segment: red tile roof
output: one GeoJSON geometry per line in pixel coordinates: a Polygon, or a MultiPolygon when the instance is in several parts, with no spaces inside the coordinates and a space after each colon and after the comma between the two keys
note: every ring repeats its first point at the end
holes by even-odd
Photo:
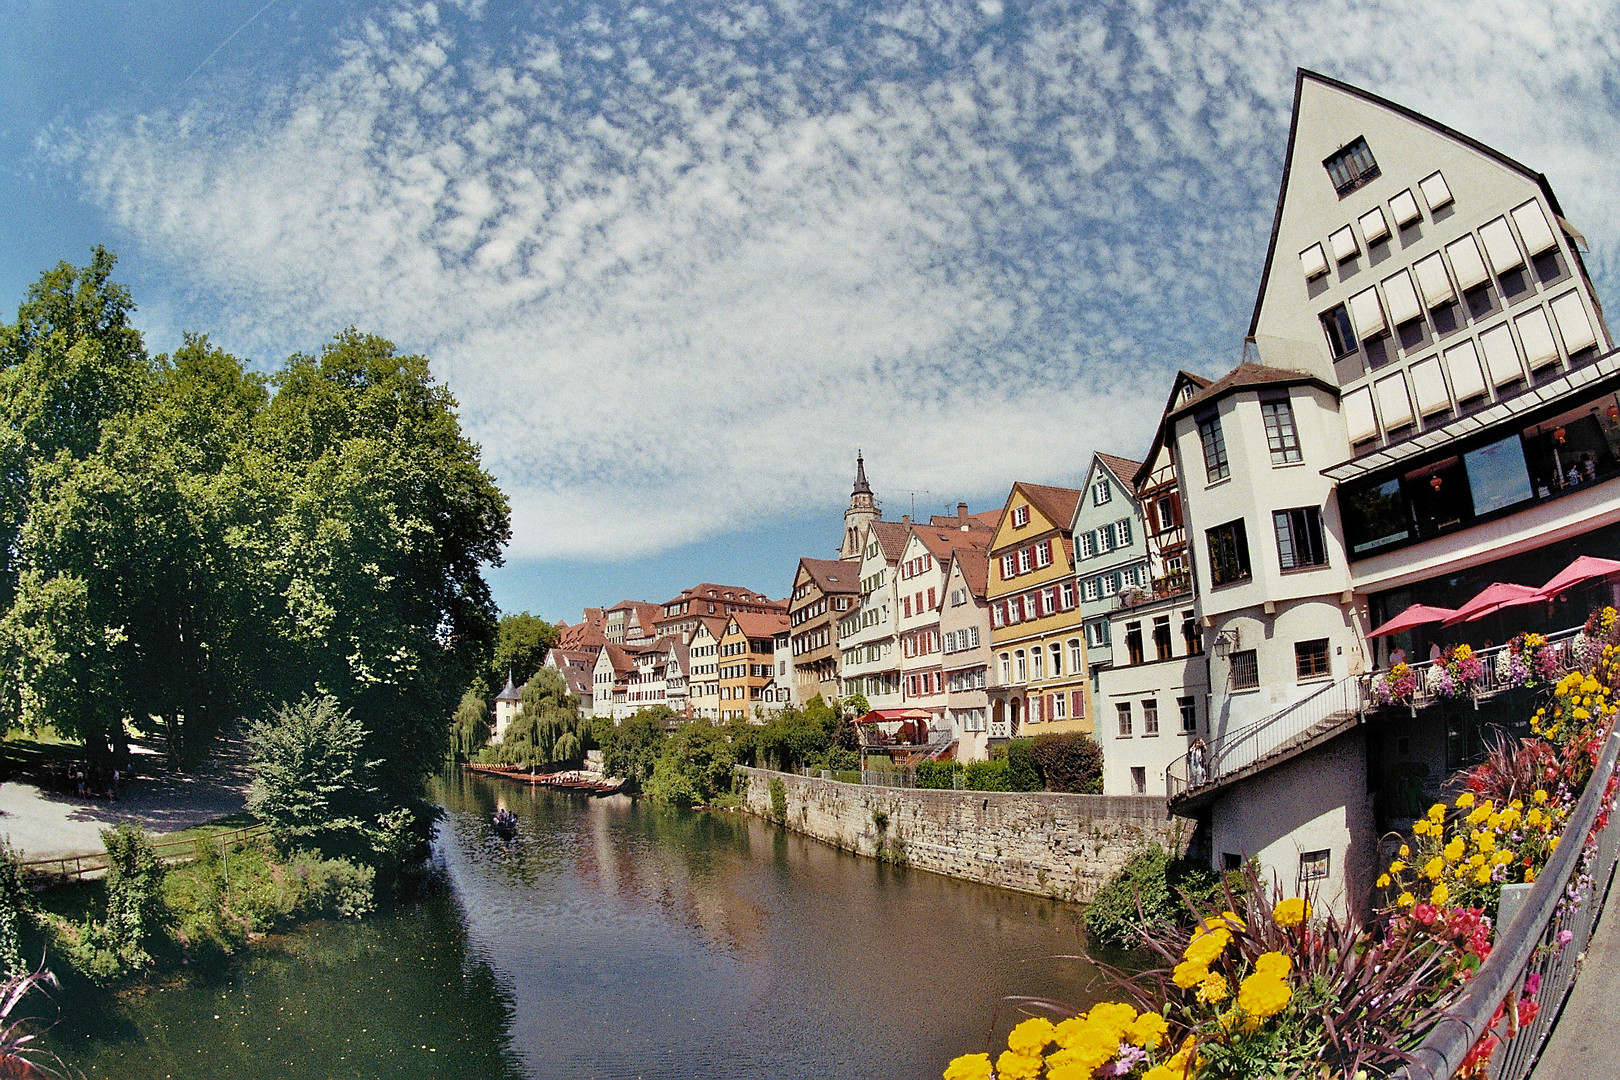
{"type": "Polygon", "coordinates": [[[1057,527],[1067,530],[1074,517],[1075,510],[1082,495],[1079,490],[1017,481],[1015,487],[1023,491],[1029,502],[1057,527]]]}
{"type": "Polygon", "coordinates": [[[1315,383],[1335,394],[1339,391],[1317,376],[1301,370],[1276,368],[1251,362],[1244,362],[1171,411],[1170,416],[1177,417],[1232,392],[1247,388],[1274,385],[1290,385],[1300,383],[1315,383]]]}
{"type": "Polygon", "coordinates": [[[1134,476],[1142,466],[1142,463],[1114,455],[1099,452],[1095,455],[1105,464],[1120,482],[1134,489],[1134,476]]]}
{"type": "Polygon", "coordinates": [[[816,559],[805,557],[800,559],[800,565],[820,590],[825,594],[853,594],[859,592],[859,564],[851,561],[816,559]]]}
{"type": "Polygon", "coordinates": [[[746,612],[737,612],[730,615],[730,621],[735,622],[742,633],[749,638],[773,638],[776,634],[789,628],[790,622],[786,615],[746,612]]]}
{"type": "Polygon", "coordinates": [[[869,525],[870,533],[878,538],[885,558],[891,563],[898,560],[903,550],[910,527],[906,523],[875,520],[869,525]]]}
{"type": "Polygon", "coordinates": [[[963,547],[955,550],[952,557],[960,568],[970,591],[975,598],[981,600],[985,599],[987,592],[988,570],[989,560],[987,551],[981,548],[963,547]]]}

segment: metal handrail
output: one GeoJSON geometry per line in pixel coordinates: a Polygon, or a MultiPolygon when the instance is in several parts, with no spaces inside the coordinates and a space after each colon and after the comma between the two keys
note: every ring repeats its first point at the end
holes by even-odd
{"type": "Polygon", "coordinates": [[[1589,942],[1620,847],[1620,830],[1612,821],[1594,834],[1593,829],[1604,806],[1608,781],[1620,756],[1620,732],[1611,732],[1593,775],[1561,834],[1566,842],[1560,843],[1484,962],[1456,1000],[1395,1077],[1401,1080],[1440,1080],[1451,1077],[1486,1030],[1498,1007],[1511,998],[1518,999],[1531,972],[1541,976],[1537,1015],[1531,1023],[1507,1034],[1493,1059],[1492,1075],[1498,1080],[1521,1080],[1530,1072],[1564,1000],[1573,987],[1580,960],[1589,942]],[[1558,939],[1565,930],[1571,935],[1559,946],[1558,939]]]}
{"type": "MultiPolygon", "coordinates": [[[[1511,647],[1510,643],[1474,651],[1474,656],[1482,662],[1481,679],[1466,691],[1454,696],[1477,701],[1484,700],[1522,685],[1506,678],[1498,669],[1498,662],[1511,647]]],[[[1424,708],[1442,699],[1435,688],[1437,670],[1446,667],[1444,659],[1407,663],[1414,673],[1417,689],[1410,703],[1401,702],[1415,709],[1424,708]]],[[[1557,667],[1554,678],[1568,672],[1577,662],[1572,653],[1572,641],[1582,633],[1583,625],[1546,635],[1548,647],[1552,648],[1557,667]]],[[[1384,673],[1376,673],[1373,678],[1382,678],[1384,673]]]]}
{"type": "Polygon", "coordinates": [[[1342,713],[1360,715],[1366,708],[1366,676],[1352,676],[1323,686],[1307,696],[1252,724],[1226,734],[1215,747],[1189,751],[1166,767],[1167,798],[1174,799],[1191,790],[1212,784],[1260,760],[1330,717],[1342,713]]]}

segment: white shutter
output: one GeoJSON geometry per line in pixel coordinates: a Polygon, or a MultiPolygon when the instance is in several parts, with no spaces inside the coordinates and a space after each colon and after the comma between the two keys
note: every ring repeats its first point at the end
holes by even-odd
{"type": "Polygon", "coordinates": [[[1389,236],[1389,228],[1382,210],[1379,206],[1374,208],[1359,218],[1358,223],[1361,228],[1365,243],[1370,246],[1389,236]]]}
{"type": "Polygon", "coordinates": [[[1364,386],[1344,395],[1341,400],[1341,409],[1346,424],[1348,438],[1352,444],[1361,442],[1376,435],[1377,431],[1370,388],[1364,386]]]}
{"type": "Polygon", "coordinates": [[[1480,237],[1483,241],[1493,269],[1499,276],[1523,264],[1524,260],[1505,218],[1500,217],[1488,223],[1480,229],[1480,237]]]}
{"type": "Polygon", "coordinates": [[[1421,211],[1410,189],[1405,189],[1390,200],[1390,207],[1398,227],[1404,227],[1421,218],[1421,211]]]}
{"type": "Polygon", "coordinates": [[[1405,378],[1402,373],[1398,372],[1377,381],[1376,386],[1379,412],[1383,419],[1386,430],[1399,428],[1413,422],[1413,412],[1405,378]]]}
{"type": "Polygon", "coordinates": [[[1434,356],[1413,365],[1409,370],[1419,414],[1425,416],[1448,409],[1450,404],[1439,359],[1434,356]]]}
{"type": "Polygon", "coordinates": [[[1416,262],[1413,268],[1417,276],[1417,282],[1427,306],[1433,308],[1455,299],[1455,292],[1446,271],[1443,258],[1438,251],[1416,262]]]}
{"type": "Polygon", "coordinates": [[[1515,380],[1523,378],[1524,374],[1520,364],[1518,353],[1508,327],[1505,323],[1494,327],[1480,335],[1479,343],[1484,355],[1492,386],[1499,387],[1515,380]]]}
{"type": "Polygon", "coordinates": [[[1311,280],[1327,273],[1329,268],[1325,253],[1321,243],[1316,243],[1301,252],[1299,256],[1306,279],[1311,280]]]}
{"type": "Polygon", "coordinates": [[[1350,313],[1359,339],[1366,340],[1375,337],[1386,329],[1384,314],[1375,289],[1369,288],[1352,296],[1349,302],[1350,313]]]}
{"type": "Polygon", "coordinates": [[[1384,280],[1383,287],[1391,321],[1398,326],[1421,317],[1422,308],[1408,272],[1403,270],[1384,280]]]}
{"type": "Polygon", "coordinates": [[[1474,341],[1468,340],[1446,350],[1444,356],[1446,366],[1449,371],[1453,390],[1458,401],[1462,402],[1485,393],[1486,387],[1482,376],[1474,341]]]}
{"type": "Polygon", "coordinates": [[[1549,226],[1545,215],[1536,201],[1532,200],[1510,211],[1529,255],[1533,256],[1557,245],[1555,235],[1549,226]]]}
{"type": "Polygon", "coordinates": [[[1559,358],[1557,347],[1544,308],[1538,307],[1516,317],[1514,321],[1531,371],[1556,362],[1559,358]]]}
{"type": "Polygon", "coordinates": [[[1567,353],[1573,354],[1598,342],[1598,338],[1577,291],[1570,291],[1553,300],[1550,305],[1567,353]]]}
{"type": "Polygon", "coordinates": [[[1330,235],[1329,241],[1335,260],[1341,262],[1358,254],[1359,248],[1353,230],[1347,225],[1330,235]]]}
{"type": "Polygon", "coordinates": [[[1459,286],[1462,290],[1466,291],[1488,280],[1488,274],[1474,239],[1470,234],[1447,245],[1446,249],[1459,286]]]}
{"type": "Polygon", "coordinates": [[[1453,197],[1441,172],[1437,171],[1421,181],[1419,187],[1431,212],[1439,209],[1453,201],[1453,197]]]}

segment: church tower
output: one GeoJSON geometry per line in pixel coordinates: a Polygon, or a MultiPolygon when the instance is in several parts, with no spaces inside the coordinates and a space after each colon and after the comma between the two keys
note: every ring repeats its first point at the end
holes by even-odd
{"type": "Polygon", "coordinates": [[[860,561],[863,556],[861,546],[868,526],[872,521],[881,519],[881,512],[865,475],[863,457],[858,450],[857,459],[857,469],[849,506],[844,515],[845,527],[844,539],[839,552],[839,559],[845,561],[860,561]]]}

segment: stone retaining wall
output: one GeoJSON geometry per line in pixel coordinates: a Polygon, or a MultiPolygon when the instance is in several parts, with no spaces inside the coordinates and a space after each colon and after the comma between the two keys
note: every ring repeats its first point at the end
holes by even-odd
{"type": "Polygon", "coordinates": [[[771,786],[779,780],[786,803],[785,826],[850,851],[964,879],[1059,899],[1085,902],[1110,879],[1138,846],[1152,841],[1184,853],[1192,825],[1169,814],[1163,797],[1115,796],[910,789],[864,786],[740,767],[747,781],[743,808],[762,817],[774,818],[771,786]]]}

